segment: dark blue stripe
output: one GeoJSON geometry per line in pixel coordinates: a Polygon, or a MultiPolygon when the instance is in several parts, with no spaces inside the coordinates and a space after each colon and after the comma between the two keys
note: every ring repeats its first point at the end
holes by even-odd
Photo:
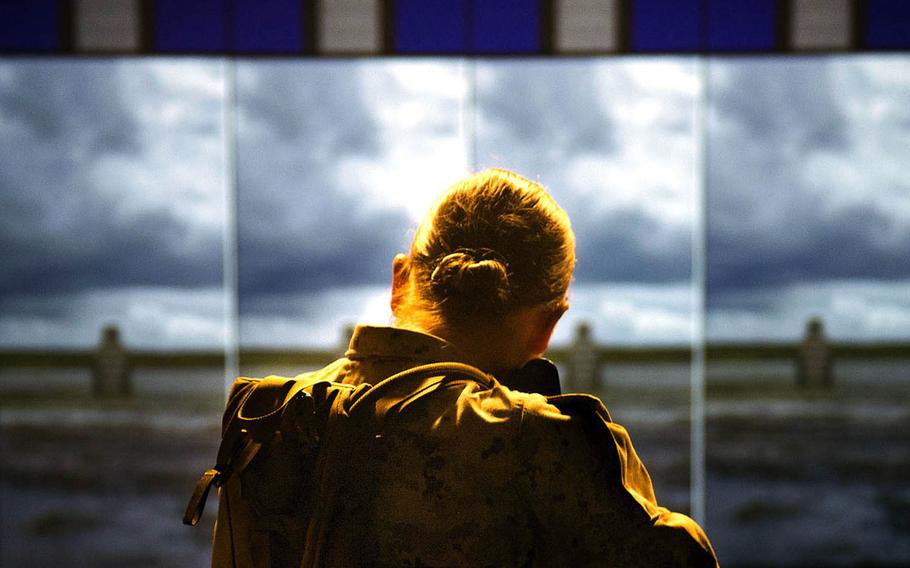
{"type": "Polygon", "coordinates": [[[54,0],[0,0],[0,50],[37,52],[42,51],[51,51],[60,49],[58,1],[54,0]]]}
{"type": "Polygon", "coordinates": [[[632,3],[631,24],[631,49],[637,52],[656,52],[697,51],[700,47],[700,33],[701,17],[700,2],[696,0],[637,0],[632,3]]]}
{"type": "Polygon", "coordinates": [[[865,47],[872,49],[910,49],[910,3],[906,0],[868,0],[867,6],[868,10],[866,22],[865,47]]]}
{"type": "MultiPolygon", "coordinates": [[[[307,42],[302,5],[313,0],[154,0],[152,49],[165,53],[299,53],[307,42]]],[[[393,3],[394,50],[399,53],[480,54],[541,54],[541,0],[398,0],[393,3]]],[[[747,51],[774,52],[776,44],[777,0],[630,0],[630,49],[635,52],[747,51]]],[[[67,48],[61,45],[59,0],[0,0],[0,52],[52,52],[67,48]]],[[[910,0],[868,0],[863,3],[865,14],[853,14],[865,23],[860,40],[867,49],[910,49],[910,0]]]]}
{"type": "Polygon", "coordinates": [[[227,0],[155,0],[154,5],[154,49],[161,52],[197,52],[214,53],[228,51],[227,24],[229,6],[227,0]]]}
{"type": "Polygon", "coordinates": [[[708,49],[714,51],[769,51],[774,49],[777,43],[776,30],[777,4],[776,0],[711,0],[708,9],[708,49]]]}
{"type": "Polygon", "coordinates": [[[536,0],[475,0],[473,8],[473,33],[474,39],[472,52],[476,53],[511,54],[540,53],[541,49],[541,17],[540,2],[536,0]]]}
{"type": "Polygon", "coordinates": [[[393,20],[395,30],[394,45],[395,51],[401,53],[464,53],[468,51],[467,22],[469,7],[465,1],[459,0],[398,0],[395,4],[393,20]]]}
{"type": "Polygon", "coordinates": [[[300,0],[234,0],[233,26],[234,34],[234,51],[246,53],[279,53],[300,52],[304,43],[303,33],[302,6],[300,0]]]}

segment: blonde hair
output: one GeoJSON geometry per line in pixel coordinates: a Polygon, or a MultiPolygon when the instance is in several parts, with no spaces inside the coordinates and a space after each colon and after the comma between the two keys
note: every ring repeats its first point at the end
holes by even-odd
{"type": "Polygon", "coordinates": [[[567,214],[540,185],[508,170],[487,169],[458,182],[437,199],[420,224],[410,248],[408,269],[415,287],[413,296],[423,309],[452,324],[476,318],[495,318],[520,307],[549,303],[557,305],[563,302],[572,277],[575,263],[575,240],[567,214]]]}

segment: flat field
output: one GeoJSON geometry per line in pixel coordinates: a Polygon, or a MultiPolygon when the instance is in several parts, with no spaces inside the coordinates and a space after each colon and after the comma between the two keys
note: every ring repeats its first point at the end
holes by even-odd
{"type": "MultiPolygon", "coordinates": [[[[865,362],[839,368],[835,388],[830,391],[796,391],[787,362],[726,363],[708,369],[707,430],[707,530],[724,566],[910,566],[910,362],[892,360],[884,364],[865,362]]],[[[206,566],[215,498],[199,527],[184,527],[179,521],[197,475],[212,465],[218,442],[222,382],[220,369],[198,369],[185,373],[151,371],[134,377],[135,396],[125,401],[97,401],[89,396],[87,372],[75,370],[3,370],[0,381],[0,566],[106,567],[206,566]]],[[[687,365],[667,363],[651,365],[616,365],[606,368],[599,393],[616,421],[625,425],[652,475],[659,501],[672,509],[689,511],[690,403],[687,365]]]]}

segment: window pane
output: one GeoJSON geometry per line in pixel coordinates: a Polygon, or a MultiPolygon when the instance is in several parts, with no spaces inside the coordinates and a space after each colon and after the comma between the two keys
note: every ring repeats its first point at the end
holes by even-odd
{"type": "Polygon", "coordinates": [[[694,160],[696,146],[694,114],[699,77],[692,59],[509,61],[476,63],[476,165],[510,168],[543,183],[569,214],[576,232],[578,264],[570,295],[571,307],[557,328],[549,355],[560,363],[565,392],[592,392],[601,396],[616,421],[628,427],[635,446],[651,473],[659,502],[677,511],[689,511],[689,362],[693,315],[691,248],[697,175],[694,160]],[[591,347],[578,339],[582,326],[589,328],[591,347]]]}
{"type": "Polygon", "coordinates": [[[910,197],[910,106],[910,59],[903,56],[712,60],[710,73],[709,284],[708,450],[708,527],[721,562],[813,565],[903,563],[910,561],[906,535],[906,514],[910,505],[910,415],[907,410],[910,399],[910,197]]]}
{"type": "Polygon", "coordinates": [[[217,447],[223,372],[222,340],[225,329],[222,290],[223,183],[222,64],[189,60],[119,60],[67,61],[12,59],[0,62],[0,236],[4,269],[0,273],[0,378],[2,526],[0,564],[7,566],[42,565],[203,565],[208,550],[179,528],[179,508],[195,477],[207,467],[217,447]],[[188,350],[198,351],[190,357],[176,357],[188,350]]]}

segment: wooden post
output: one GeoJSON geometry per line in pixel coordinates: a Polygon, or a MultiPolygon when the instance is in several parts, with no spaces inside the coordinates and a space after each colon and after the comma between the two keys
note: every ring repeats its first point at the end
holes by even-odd
{"type": "Polygon", "coordinates": [[[805,335],[800,345],[799,352],[797,383],[798,388],[812,388],[816,387],[829,388],[833,387],[833,372],[831,354],[824,332],[823,324],[820,318],[812,318],[807,322],[805,335]]]}
{"type": "Polygon", "coordinates": [[[132,391],[130,381],[129,355],[126,349],[120,342],[119,328],[115,325],[108,325],[103,328],[101,339],[95,351],[93,358],[93,375],[92,380],[93,394],[98,397],[125,397],[130,395],[132,391]]]}
{"type": "Polygon", "coordinates": [[[574,339],[569,349],[568,358],[568,392],[594,393],[599,386],[599,365],[596,347],[591,337],[591,329],[589,324],[582,322],[576,327],[574,339]]]}

